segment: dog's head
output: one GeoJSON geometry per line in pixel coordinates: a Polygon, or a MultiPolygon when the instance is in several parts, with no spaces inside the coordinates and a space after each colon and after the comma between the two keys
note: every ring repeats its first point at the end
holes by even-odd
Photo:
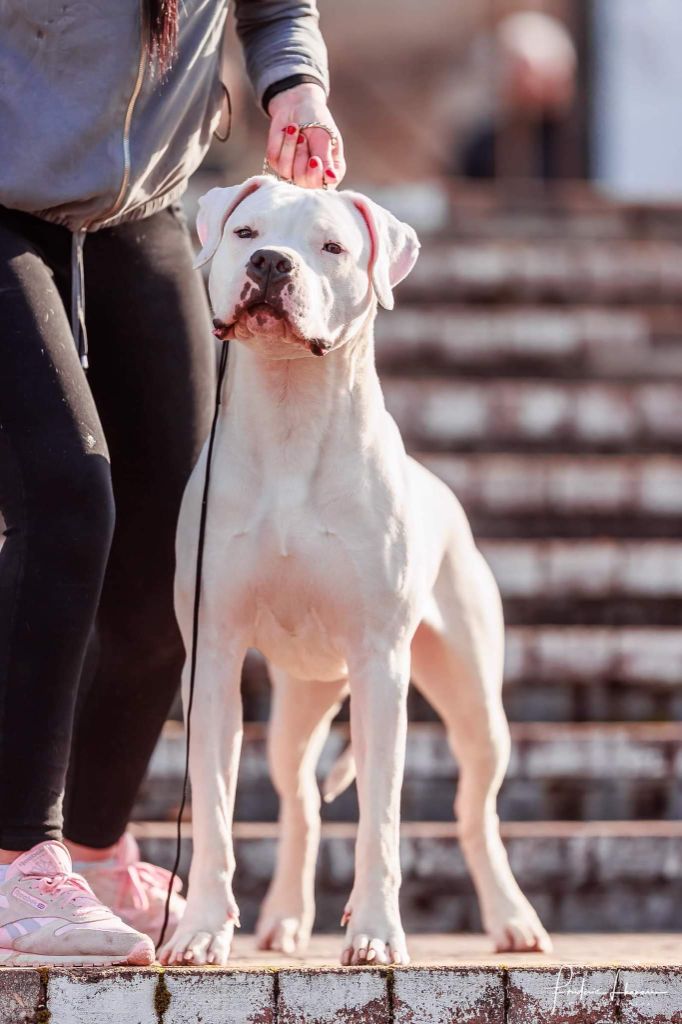
{"type": "Polygon", "coordinates": [[[209,288],[217,337],[235,339],[257,346],[273,359],[324,354],[350,339],[377,301],[388,309],[393,307],[392,289],[410,272],[418,256],[419,243],[413,229],[367,198],[357,193],[305,189],[258,175],[237,186],[213,189],[201,198],[197,226],[202,248],[194,263],[197,268],[211,260],[209,288]]]}

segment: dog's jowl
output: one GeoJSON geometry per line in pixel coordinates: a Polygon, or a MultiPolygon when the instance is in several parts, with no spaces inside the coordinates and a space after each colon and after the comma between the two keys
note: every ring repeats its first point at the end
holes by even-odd
{"type": "MultiPolygon", "coordinates": [[[[238,914],[232,890],[234,864],[232,817],[242,731],[240,676],[246,649],[257,647],[268,660],[274,691],[268,755],[280,801],[281,837],[275,874],[261,912],[258,935],[261,946],[291,952],[304,948],[314,920],[313,876],[320,830],[316,761],[340,702],[350,693],[352,746],[360,804],[354,884],[347,903],[343,963],[406,963],[409,956],[400,917],[399,808],[406,739],[406,693],[411,677],[443,719],[461,770],[456,804],[462,846],[478,892],[484,924],[498,950],[548,948],[548,936],[512,876],[499,833],[495,799],[508,759],[509,733],[501,701],[503,626],[499,595],[491,573],[474,543],[465,515],[448,488],[406,454],[396,425],[385,408],[374,360],[373,323],[377,306],[393,307],[392,289],[412,270],[419,248],[415,232],[359,193],[306,190],[257,176],[236,187],[211,190],[201,202],[198,226],[203,247],[196,265],[211,261],[209,288],[218,335],[233,341],[214,453],[206,538],[191,755],[194,843],[186,915],[161,954],[165,962],[226,963],[238,914]]],[[[206,457],[205,449],[186,490],[178,529],[176,608],[186,647],[190,646],[199,512],[206,457]]],[[[349,781],[354,771],[350,752],[337,776],[349,781]]]]}

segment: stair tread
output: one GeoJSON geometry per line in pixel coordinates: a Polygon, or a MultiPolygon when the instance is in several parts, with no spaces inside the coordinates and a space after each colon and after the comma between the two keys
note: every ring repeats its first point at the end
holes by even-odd
{"type": "Polygon", "coordinates": [[[577,381],[545,376],[441,379],[400,375],[388,375],[382,382],[387,406],[399,425],[408,447],[424,450],[506,450],[560,451],[647,452],[659,454],[679,451],[682,444],[682,381],[672,379],[625,381],[585,379],[577,381]]]}
{"type": "Polygon", "coordinates": [[[584,301],[639,303],[653,299],[674,300],[682,296],[682,244],[672,240],[625,239],[616,244],[598,239],[517,239],[454,240],[431,239],[411,275],[405,282],[399,294],[412,300],[454,299],[489,300],[500,298],[508,303],[511,297],[524,301],[552,298],[567,301],[579,297],[584,301]]]}
{"type": "MultiPolygon", "coordinates": [[[[410,973],[422,967],[491,968],[535,971],[550,967],[576,965],[588,967],[641,966],[680,968],[680,936],[669,933],[612,933],[552,934],[553,952],[544,954],[495,954],[490,952],[490,938],[481,934],[447,934],[409,934],[408,941],[411,960],[410,973]]],[[[325,966],[338,967],[340,936],[318,935],[312,937],[302,965],[300,957],[292,958],[266,951],[255,951],[253,936],[238,934],[235,939],[234,952],[229,965],[235,969],[255,969],[268,967],[308,969],[325,966]]]]}
{"type": "MultiPolygon", "coordinates": [[[[651,838],[682,839],[682,820],[639,819],[623,821],[547,821],[501,822],[501,832],[504,839],[618,838],[646,839],[651,838]]],[[[457,822],[420,822],[402,821],[401,836],[405,839],[451,839],[459,834],[457,822]]],[[[279,836],[279,824],[275,822],[234,822],[234,835],[236,840],[273,840],[279,836]]],[[[137,839],[146,839],[176,840],[176,822],[149,822],[137,821],[130,824],[131,831],[137,839]]],[[[355,839],[357,828],[356,822],[322,822],[322,839],[355,839]]],[[[189,838],[191,834],[191,822],[183,822],[183,838],[189,838]]]]}
{"type": "MultiPolygon", "coordinates": [[[[548,454],[541,452],[508,453],[503,451],[489,452],[447,453],[416,451],[413,456],[430,469],[452,489],[470,515],[482,513],[489,518],[518,514],[519,518],[514,520],[514,529],[524,529],[524,517],[542,515],[547,536],[551,533],[553,522],[578,516],[621,516],[657,523],[660,518],[670,517],[678,523],[682,508],[682,456],[671,454],[548,454]]],[[[512,540],[515,535],[509,531],[507,537],[512,540]]]]}
{"type": "MultiPolygon", "coordinates": [[[[515,722],[509,723],[513,742],[547,742],[569,740],[576,742],[591,742],[596,739],[623,738],[649,743],[682,742],[682,722],[515,722]]],[[[446,733],[440,721],[418,721],[409,723],[408,734],[415,736],[427,736],[446,733]]],[[[244,723],[244,742],[262,740],[266,737],[268,726],[266,722],[248,721],[244,723]]],[[[162,739],[172,742],[184,742],[184,728],[181,722],[169,719],[164,725],[162,739]]],[[[331,733],[347,739],[350,735],[350,729],[347,722],[335,722],[330,729],[331,733]]]]}
{"type": "MultiPolygon", "coordinates": [[[[511,724],[511,758],[498,799],[499,814],[507,821],[542,821],[549,816],[564,821],[586,819],[677,818],[682,810],[682,723],[553,723],[532,722],[511,724]]],[[[452,805],[459,770],[441,721],[413,721],[408,729],[401,815],[404,821],[452,821],[452,805]]],[[[137,819],[173,820],[176,815],[185,759],[185,735],[179,722],[168,722],[153,757],[132,816],[137,819]]],[[[242,821],[276,821],[278,813],[278,800],[270,778],[266,749],[267,724],[263,722],[245,722],[235,816],[242,821]]],[[[333,724],[315,773],[321,782],[351,738],[347,721],[333,724]]],[[[322,811],[328,821],[356,821],[358,813],[356,790],[352,786],[322,811]]]]}
{"type": "Polygon", "coordinates": [[[644,306],[629,308],[572,304],[568,306],[525,304],[478,307],[453,303],[430,303],[426,306],[402,301],[391,316],[379,316],[376,326],[377,363],[383,378],[406,367],[419,374],[445,373],[490,376],[518,376],[522,372],[565,379],[606,378],[662,379],[682,376],[682,351],[677,343],[680,327],[679,309],[673,306],[644,306]]]}

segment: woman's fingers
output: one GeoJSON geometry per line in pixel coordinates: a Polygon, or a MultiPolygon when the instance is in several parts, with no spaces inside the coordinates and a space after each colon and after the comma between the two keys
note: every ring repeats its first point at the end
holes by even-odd
{"type": "Polygon", "coordinates": [[[338,184],[344,178],[346,171],[346,164],[344,152],[343,137],[338,133],[336,144],[333,149],[333,169],[336,175],[338,184]]]}
{"type": "Polygon", "coordinates": [[[279,176],[284,179],[290,181],[294,179],[294,163],[296,155],[297,143],[300,134],[298,125],[294,123],[288,123],[282,131],[282,136],[283,140],[279,156],[278,166],[275,168],[279,176]]]}
{"type": "Polygon", "coordinates": [[[323,87],[315,83],[303,83],[277,93],[268,103],[268,110],[271,120],[267,149],[267,159],[273,170],[280,176],[306,187],[320,188],[323,183],[329,188],[340,184],[346,170],[342,141],[327,105],[327,100],[323,87]],[[318,123],[328,126],[329,131],[313,127],[300,130],[300,125],[318,123]],[[330,131],[337,137],[333,146],[330,131]],[[298,134],[289,129],[297,127],[298,134]]]}
{"type": "Polygon", "coordinates": [[[315,188],[323,186],[333,188],[339,184],[344,175],[346,170],[341,139],[337,135],[333,141],[329,133],[322,129],[317,128],[303,129],[308,145],[308,158],[304,173],[302,158],[296,165],[294,181],[307,187],[315,188]]]}
{"type": "Polygon", "coordinates": [[[311,128],[306,130],[309,140],[310,157],[319,159],[322,168],[325,170],[329,168],[333,170],[333,158],[332,139],[328,132],[319,128],[311,128]]]}
{"type": "Polygon", "coordinates": [[[299,132],[296,148],[296,152],[293,167],[293,181],[297,184],[304,184],[305,182],[310,155],[307,138],[305,133],[299,132]]]}
{"type": "Polygon", "coordinates": [[[308,161],[304,179],[301,184],[309,188],[321,188],[323,179],[323,166],[319,157],[311,156],[308,161]]]}
{"type": "MultiPolygon", "coordinates": [[[[282,120],[281,116],[271,122],[266,154],[269,166],[280,178],[308,188],[337,187],[345,173],[345,161],[343,155],[343,145],[339,136],[333,142],[329,132],[319,128],[305,128],[301,130],[296,120],[282,120]]],[[[336,131],[332,121],[329,127],[336,131]]]]}
{"type": "Polygon", "coordinates": [[[318,187],[324,183],[327,187],[335,187],[340,179],[335,158],[339,143],[337,137],[333,145],[332,137],[327,131],[317,128],[306,129],[309,140],[310,158],[319,162],[313,165],[309,160],[309,176],[314,177],[315,185],[309,187],[318,187]]]}
{"type": "Polygon", "coordinates": [[[266,149],[266,161],[273,171],[279,174],[279,167],[280,155],[284,141],[286,125],[273,119],[270,125],[266,149]]]}
{"type": "Polygon", "coordinates": [[[271,125],[266,153],[266,158],[269,165],[278,176],[284,179],[291,180],[293,176],[293,166],[296,153],[297,140],[300,134],[297,125],[292,122],[281,126],[271,125]]]}

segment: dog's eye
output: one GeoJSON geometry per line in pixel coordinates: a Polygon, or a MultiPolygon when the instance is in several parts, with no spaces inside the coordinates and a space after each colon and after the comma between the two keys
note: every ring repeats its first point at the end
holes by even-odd
{"type": "Polygon", "coordinates": [[[242,239],[247,239],[255,237],[255,233],[250,227],[246,226],[245,227],[241,227],[235,230],[234,233],[236,236],[242,239]]]}
{"type": "Polygon", "coordinates": [[[339,255],[344,251],[341,245],[333,241],[329,241],[324,244],[323,249],[325,251],[335,255],[339,255]]]}

